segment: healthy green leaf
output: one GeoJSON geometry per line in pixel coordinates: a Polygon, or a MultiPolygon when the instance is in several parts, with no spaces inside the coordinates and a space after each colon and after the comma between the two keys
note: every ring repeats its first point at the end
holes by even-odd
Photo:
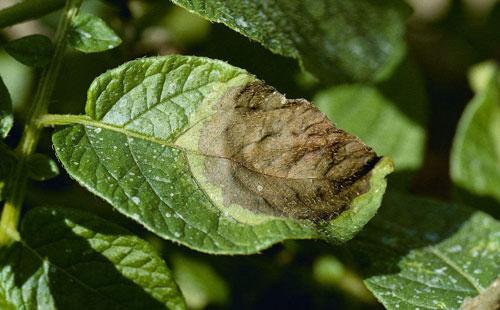
{"type": "Polygon", "coordinates": [[[98,77],[89,89],[85,116],[57,116],[51,121],[49,115],[44,121],[53,124],[77,124],[53,134],[53,140],[57,155],[70,175],[94,193],[103,198],[124,214],[134,219],[159,236],[176,241],[198,250],[213,253],[253,253],[288,238],[323,238],[333,242],[342,242],[351,238],[375,213],[385,189],[385,176],[392,171],[392,162],[386,158],[379,159],[374,152],[353,136],[336,128],[312,105],[303,99],[289,100],[245,71],[222,62],[197,57],[169,56],[141,59],[127,63],[98,77]]]}
{"type": "Polygon", "coordinates": [[[358,136],[378,153],[388,155],[394,160],[397,171],[416,170],[421,166],[425,144],[425,117],[422,112],[426,110],[427,104],[422,80],[412,64],[407,63],[404,68],[395,74],[388,82],[375,86],[356,84],[348,84],[331,88],[318,94],[313,101],[319,108],[323,112],[339,127],[358,136]]]}
{"type": "Polygon", "coordinates": [[[397,194],[385,195],[383,206],[380,212],[350,244],[362,266],[369,266],[369,275],[365,282],[378,299],[389,309],[458,309],[467,297],[474,297],[485,292],[492,283],[499,277],[500,263],[500,223],[487,214],[455,205],[397,194]]]}
{"type": "Polygon", "coordinates": [[[8,134],[13,125],[12,101],[8,90],[1,77],[0,78],[0,137],[3,138],[7,137],[8,134]]]}
{"type": "Polygon", "coordinates": [[[41,207],[31,211],[24,217],[21,229],[21,240],[8,247],[0,250],[0,298],[4,304],[8,304],[14,309],[181,309],[186,307],[170,272],[151,246],[122,228],[97,217],[80,211],[62,208],[49,208],[41,207]]]}
{"type": "Polygon", "coordinates": [[[8,190],[9,184],[9,180],[14,166],[16,162],[16,158],[14,152],[8,148],[5,144],[0,141],[0,202],[4,199],[8,190]]]}
{"type": "Polygon", "coordinates": [[[189,309],[204,309],[209,305],[223,305],[228,301],[229,295],[229,288],[227,284],[224,280],[209,264],[204,261],[191,258],[184,255],[175,255],[172,259],[172,269],[176,280],[185,298],[189,309]]]}
{"type": "Polygon", "coordinates": [[[46,155],[37,153],[36,154],[32,154],[29,158],[27,163],[29,176],[31,178],[38,181],[42,181],[50,179],[56,177],[59,173],[59,169],[56,162],[51,158],[46,155]]]}
{"type": "Polygon", "coordinates": [[[72,26],[69,32],[69,42],[72,47],[84,53],[92,53],[105,51],[116,47],[121,44],[122,41],[108,25],[100,18],[90,14],[78,14],[72,21],[72,26]]]}
{"type": "Polygon", "coordinates": [[[456,134],[454,140],[451,155],[451,176],[454,183],[460,188],[472,194],[491,197],[500,202],[500,72],[496,68],[494,74],[491,74],[489,81],[485,83],[484,90],[479,92],[466,108],[459,122],[456,134]]]}
{"type": "Polygon", "coordinates": [[[403,37],[405,30],[405,20],[408,15],[409,10],[402,1],[385,0],[381,1],[362,0],[354,1],[328,0],[284,0],[261,1],[218,0],[212,1],[194,0],[171,0],[175,3],[211,21],[222,23],[261,44],[275,53],[297,59],[303,67],[325,82],[354,81],[375,80],[382,77],[398,63],[404,53],[403,37]]]}
{"type": "Polygon", "coordinates": [[[43,35],[36,34],[23,37],[19,39],[7,42],[4,46],[5,51],[17,60],[25,65],[35,67],[42,67],[47,65],[51,59],[54,51],[54,47],[50,39],[43,35]]]}

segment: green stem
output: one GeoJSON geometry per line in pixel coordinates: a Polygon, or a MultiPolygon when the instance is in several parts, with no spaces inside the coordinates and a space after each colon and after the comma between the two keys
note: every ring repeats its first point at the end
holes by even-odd
{"type": "Polygon", "coordinates": [[[55,50],[51,61],[42,74],[38,86],[34,99],[30,108],[22,137],[16,151],[18,157],[18,161],[11,180],[11,187],[3,209],[0,221],[0,246],[8,244],[18,235],[17,228],[24,199],[24,195],[27,183],[27,177],[26,164],[29,157],[35,150],[38,143],[42,128],[37,121],[41,116],[47,113],[49,104],[66,47],[67,34],[72,18],[76,15],[83,0],[67,0],[64,12],[60,19],[56,33],[55,40],[55,50]]]}
{"type": "Polygon", "coordinates": [[[65,0],[32,0],[20,2],[12,6],[6,8],[0,11],[0,28],[7,27],[27,20],[34,19],[38,18],[49,13],[57,10],[63,7],[65,3],[65,0]]]}

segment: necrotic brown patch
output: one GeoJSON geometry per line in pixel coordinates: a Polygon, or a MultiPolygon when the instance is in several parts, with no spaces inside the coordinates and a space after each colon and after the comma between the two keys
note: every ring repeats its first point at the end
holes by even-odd
{"type": "Polygon", "coordinates": [[[369,171],[379,159],[373,150],[361,142],[358,138],[335,127],[314,105],[303,99],[289,100],[269,86],[259,81],[231,90],[221,100],[216,114],[204,123],[198,147],[202,153],[209,155],[205,162],[205,173],[209,181],[223,188],[224,205],[237,204],[254,212],[316,221],[332,219],[348,208],[352,199],[369,190],[369,171]]]}

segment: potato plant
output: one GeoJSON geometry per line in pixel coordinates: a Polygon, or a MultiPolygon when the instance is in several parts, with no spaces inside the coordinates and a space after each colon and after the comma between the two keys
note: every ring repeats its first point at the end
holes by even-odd
{"type": "Polygon", "coordinates": [[[428,2],[392,0],[171,0],[29,0],[5,2],[0,8],[0,200],[3,206],[0,219],[0,309],[203,309],[207,308],[474,309],[500,309],[500,132],[500,71],[496,59],[500,50],[500,8],[496,1],[444,1],[428,2]]]}

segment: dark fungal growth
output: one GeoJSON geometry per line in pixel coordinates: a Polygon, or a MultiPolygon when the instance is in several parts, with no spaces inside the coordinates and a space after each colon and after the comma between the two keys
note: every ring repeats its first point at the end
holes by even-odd
{"type": "Polygon", "coordinates": [[[199,148],[202,153],[208,155],[205,162],[205,175],[210,182],[222,188],[224,206],[235,204],[258,213],[319,221],[332,219],[348,208],[353,199],[369,190],[370,171],[379,159],[373,150],[361,142],[358,138],[335,127],[314,105],[303,99],[287,99],[270,86],[260,81],[230,90],[220,101],[216,113],[205,122],[200,139],[199,148]]]}

